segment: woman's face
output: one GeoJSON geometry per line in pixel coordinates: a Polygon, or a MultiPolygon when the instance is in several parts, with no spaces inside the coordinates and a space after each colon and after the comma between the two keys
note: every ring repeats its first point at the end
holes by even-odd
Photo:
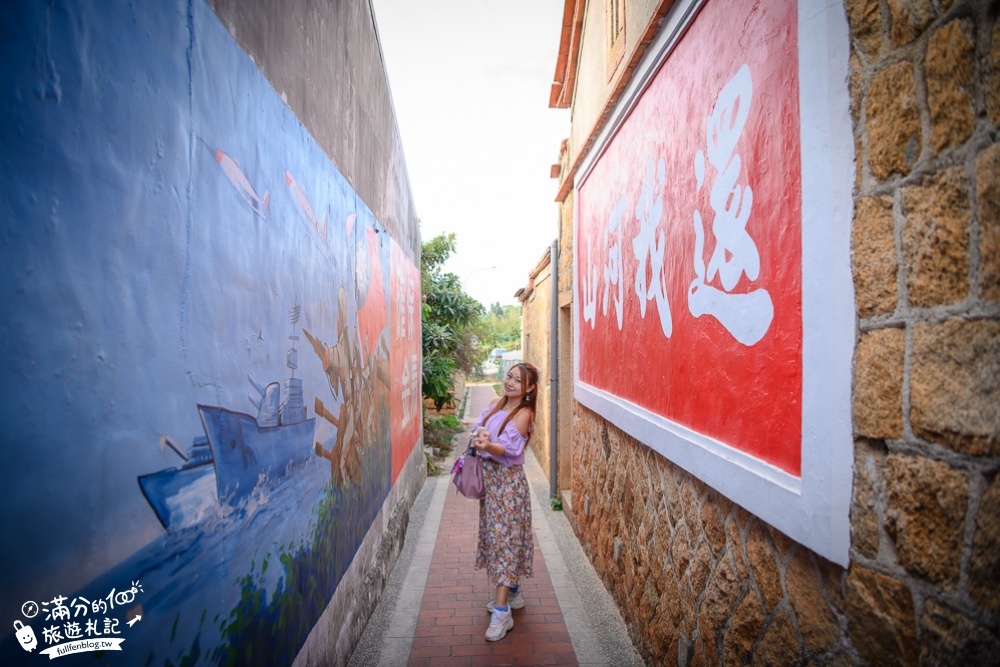
{"type": "Polygon", "coordinates": [[[504,386],[504,392],[506,397],[512,401],[520,401],[523,396],[534,388],[533,386],[524,386],[523,372],[520,367],[516,366],[510,369],[505,377],[504,386]]]}

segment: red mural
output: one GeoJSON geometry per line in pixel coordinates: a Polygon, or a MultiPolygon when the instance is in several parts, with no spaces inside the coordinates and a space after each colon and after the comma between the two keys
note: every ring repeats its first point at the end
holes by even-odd
{"type": "Polygon", "coordinates": [[[390,402],[392,445],[392,483],[394,484],[420,434],[421,404],[421,378],[420,279],[419,270],[393,240],[391,246],[391,259],[390,302],[392,306],[390,328],[391,332],[390,355],[390,402]]]}
{"type": "Polygon", "coordinates": [[[577,286],[578,291],[579,381],[775,466],[795,476],[801,475],[802,387],[802,234],[797,12],[795,0],[709,0],[659,68],[578,189],[577,286]]]}
{"type": "Polygon", "coordinates": [[[358,264],[358,331],[362,353],[361,360],[364,365],[368,358],[377,353],[382,354],[377,348],[386,324],[387,314],[381,262],[376,231],[372,228],[365,228],[365,237],[362,242],[364,250],[358,252],[357,258],[358,264]]]}

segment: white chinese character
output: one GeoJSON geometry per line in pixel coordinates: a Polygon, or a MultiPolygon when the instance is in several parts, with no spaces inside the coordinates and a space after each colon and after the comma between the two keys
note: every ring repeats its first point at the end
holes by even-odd
{"type": "Polygon", "coordinates": [[[415,331],[417,327],[416,313],[414,305],[415,301],[415,295],[416,291],[413,278],[411,276],[407,278],[407,312],[410,322],[409,326],[411,331],[415,331]]]}
{"type": "Polygon", "coordinates": [[[421,380],[420,365],[420,355],[415,353],[411,355],[410,365],[411,363],[410,378],[411,383],[410,398],[408,409],[409,418],[413,418],[420,412],[421,392],[419,386],[421,380]]]}
{"type": "MultiPolygon", "coordinates": [[[[752,211],[753,195],[751,188],[738,183],[741,167],[741,157],[733,152],[747,121],[752,97],[752,81],[749,68],[745,63],[720,92],[715,108],[706,120],[707,159],[719,173],[710,191],[710,203],[715,215],[712,230],[717,243],[706,269],[703,258],[705,230],[700,211],[693,212],[695,237],[694,268],[696,275],[688,290],[688,307],[693,316],[712,315],[743,345],[754,345],[765,335],[773,318],[773,305],[766,289],[755,290],[745,294],[730,294],[744,273],[752,282],[759,277],[760,259],[756,245],[745,229],[752,211]],[[708,285],[717,275],[725,291],[708,285]]],[[[700,150],[696,153],[694,166],[698,190],[702,187],[705,177],[705,154],[700,150]]]]}
{"type": "Polygon", "coordinates": [[[403,412],[401,421],[402,425],[406,425],[412,417],[414,412],[411,397],[413,390],[414,377],[416,368],[414,364],[408,359],[404,358],[403,365],[403,371],[401,379],[402,387],[402,394],[401,396],[403,412]]]}
{"type": "Polygon", "coordinates": [[[618,330],[622,330],[623,324],[623,313],[622,306],[624,294],[624,286],[622,252],[622,221],[626,208],[626,200],[623,195],[610,215],[608,225],[604,233],[605,245],[608,250],[608,260],[603,272],[605,283],[604,295],[602,305],[602,312],[605,317],[608,313],[610,291],[612,285],[617,285],[617,296],[611,302],[614,307],[617,319],[618,330]]]}
{"type": "Polygon", "coordinates": [[[597,300],[597,277],[598,279],[597,267],[587,261],[582,264],[583,271],[583,275],[581,279],[581,299],[583,303],[583,316],[584,322],[589,321],[593,330],[595,327],[597,300]]]}
{"type": "Polygon", "coordinates": [[[64,603],[69,599],[64,596],[58,595],[49,602],[42,602],[46,612],[45,620],[69,620],[71,617],[70,609],[64,603]],[[55,605],[53,609],[47,609],[49,604],[55,605]]]}
{"type": "Polygon", "coordinates": [[[654,160],[651,156],[647,158],[647,168],[635,213],[640,230],[632,242],[634,256],[638,263],[634,282],[636,294],[639,298],[641,315],[645,319],[646,309],[646,302],[655,298],[662,330],[667,339],[672,335],[672,322],[664,275],[665,237],[663,230],[658,229],[663,216],[664,205],[662,192],[665,181],[665,163],[662,158],[654,165],[654,160]],[[651,274],[650,283],[646,283],[646,265],[648,257],[651,274]]]}
{"type": "Polygon", "coordinates": [[[405,274],[404,267],[401,263],[397,263],[394,274],[398,302],[395,305],[395,311],[398,339],[403,340],[414,334],[416,330],[416,325],[414,305],[414,283],[413,278],[405,274]]]}
{"type": "Polygon", "coordinates": [[[80,596],[81,597],[74,598],[70,605],[74,608],[74,618],[81,615],[86,616],[88,611],[89,605],[91,604],[89,600],[80,596]]]}
{"type": "Polygon", "coordinates": [[[400,263],[396,262],[392,264],[391,272],[392,288],[397,296],[395,301],[392,304],[392,315],[396,320],[394,327],[398,338],[403,338],[405,334],[405,324],[403,320],[403,306],[405,299],[402,294],[401,289],[403,282],[403,278],[400,263]]]}
{"type": "Polygon", "coordinates": [[[56,644],[62,641],[63,637],[58,626],[51,626],[47,628],[43,628],[43,638],[47,644],[56,644]]]}

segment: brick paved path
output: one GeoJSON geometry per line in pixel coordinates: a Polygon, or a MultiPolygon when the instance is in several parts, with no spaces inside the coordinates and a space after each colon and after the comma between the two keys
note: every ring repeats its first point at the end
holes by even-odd
{"type": "MultiPolygon", "coordinates": [[[[513,611],[514,627],[500,642],[487,642],[484,637],[490,618],[485,606],[495,594],[484,571],[473,569],[478,527],[478,503],[457,495],[448,476],[430,477],[415,502],[403,548],[374,613],[351,657],[348,667],[399,667],[405,665],[430,665],[434,667],[493,665],[578,665],[582,667],[642,667],[642,661],[632,644],[619,611],[591,565],[563,514],[547,508],[548,482],[532,453],[528,453],[525,467],[531,489],[534,549],[534,576],[521,582],[527,607],[513,611]]],[[[456,442],[466,442],[478,416],[496,395],[489,385],[470,385],[464,419],[465,435],[458,435],[456,442]]],[[[454,450],[444,464],[448,470],[459,452],[454,450]]]]}
{"type": "MultiPolygon", "coordinates": [[[[485,605],[493,599],[495,589],[489,584],[485,571],[473,569],[478,535],[479,502],[461,497],[449,486],[425,586],[409,660],[411,667],[493,666],[498,665],[578,665],[577,659],[536,536],[533,565],[534,576],[521,582],[526,607],[513,612],[514,628],[499,642],[489,642],[483,637],[491,619],[485,605]]],[[[464,421],[467,431],[471,431],[477,418],[496,395],[489,386],[471,386],[464,421]]],[[[464,443],[468,438],[460,435],[455,442],[464,443]]]]}

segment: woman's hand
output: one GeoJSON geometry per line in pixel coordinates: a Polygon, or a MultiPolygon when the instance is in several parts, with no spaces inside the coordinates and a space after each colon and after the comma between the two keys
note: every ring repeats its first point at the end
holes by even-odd
{"type": "Polygon", "coordinates": [[[473,445],[478,451],[482,451],[486,450],[490,443],[490,436],[488,431],[484,428],[479,428],[475,433],[473,441],[473,445]]]}

